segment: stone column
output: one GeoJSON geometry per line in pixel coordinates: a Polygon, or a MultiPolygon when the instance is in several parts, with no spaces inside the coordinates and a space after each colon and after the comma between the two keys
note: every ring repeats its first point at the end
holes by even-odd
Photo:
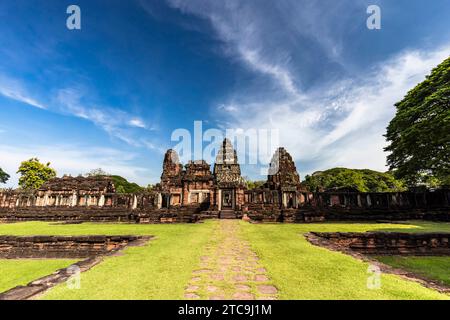
{"type": "Polygon", "coordinates": [[[370,207],[371,207],[372,203],[371,199],[370,194],[367,194],[366,198],[367,196],[367,206],[370,207]]]}
{"type": "Polygon", "coordinates": [[[157,208],[160,209],[161,209],[162,205],[162,195],[163,194],[159,193],[157,195],[157,208]]]}
{"type": "Polygon", "coordinates": [[[137,209],[137,202],[138,202],[137,200],[137,196],[135,194],[133,197],[133,201],[132,208],[133,210],[137,209]]]}
{"type": "Polygon", "coordinates": [[[102,194],[100,197],[98,204],[99,207],[103,207],[105,203],[105,196],[102,194]]]}
{"type": "Polygon", "coordinates": [[[72,194],[72,198],[71,205],[73,207],[77,206],[78,202],[77,194],[75,192],[72,194]]]}

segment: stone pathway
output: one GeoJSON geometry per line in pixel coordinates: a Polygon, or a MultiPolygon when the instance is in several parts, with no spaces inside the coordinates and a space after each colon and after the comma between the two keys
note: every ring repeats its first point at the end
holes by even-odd
{"type": "Polygon", "coordinates": [[[205,248],[204,254],[200,260],[198,269],[194,270],[190,283],[186,286],[185,293],[185,299],[234,300],[273,300],[277,299],[278,290],[272,283],[264,267],[260,265],[258,256],[251,249],[249,243],[242,239],[239,235],[239,220],[220,220],[217,226],[213,237],[205,248]]]}

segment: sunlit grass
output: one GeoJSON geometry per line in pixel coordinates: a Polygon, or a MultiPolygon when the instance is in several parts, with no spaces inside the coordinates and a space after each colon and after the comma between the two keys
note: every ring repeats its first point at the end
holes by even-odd
{"type": "Polygon", "coordinates": [[[441,284],[448,286],[450,286],[450,257],[421,257],[387,256],[382,256],[380,257],[376,257],[379,261],[392,266],[396,268],[400,268],[414,273],[415,274],[420,275],[429,279],[438,281],[441,284]]]}
{"type": "MultiPolygon", "coordinates": [[[[450,232],[450,223],[413,222],[409,224],[341,223],[305,224],[249,224],[238,220],[243,237],[248,240],[261,259],[261,263],[267,270],[274,284],[278,287],[280,299],[445,299],[450,297],[394,275],[382,275],[382,288],[378,290],[369,290],[366,285],[368,265],[349,256],[311,245],[302,234],[312,231],[333,232],[398,231],[407,232],[450,232]]],[[[198,224],[145,225],[133,224],[100,224],[88,223],[76,225],[62,225],[39,222],[31,222],[12,224],[0,224],[0,235],[90,235],[94,234],[115,235],[153,235],[157,237],[143,247],[132,247],[125,249],[122,256],[110,257],[89,271],[82,274],[81,289],[69,289],[64,285],[58,286],[45,295],[45,299],[183,299],[185,288],[191,277],[192,271],[199,267],[200,257],[208,240],[213,236],[215,221],[198,224]]],[[[28,271],[22,270],[28,277],[28,271]]]]}
{"type": "Polygon", "coordinates": [[[15,260],[6,260],[0,259],[0,293],[21,285],[25,285],[32,281],[52,273],[60,269],[67,267],[77,260],[58,259],[46,260],[35,260],[31,259],[15,260]]]}
{"type": "Polygon", "coordinates": [[[248,239],[261,259],[262,264],[266,267],[271,277],[280,290],[280,299],[448,299],[449,297],[410,281],[405,280],[395,275],[382,275],[381,288],[377,290],[371,290],[367,288],[367,279],[371,275],[368,271],[368,264],[357,260],[350,256],[311,245],[302,234],[312,231],[331,232],[359,232],[389,230],[417,232],[448,230],[450,224],[416,223],[409,225],[346,223],[307,224],[268,224],[254,225],[241,222],[243,235],[248,239]]]}

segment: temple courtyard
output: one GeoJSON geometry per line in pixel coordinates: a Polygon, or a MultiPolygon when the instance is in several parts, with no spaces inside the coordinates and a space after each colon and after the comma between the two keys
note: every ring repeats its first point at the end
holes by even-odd
{"type": "MultiPolygon", "coordinates": [[[[239,220],[209,220],[195,224],[160,224],[98,223],[64,224],[56,222],[28,222],[0,224],[0,235],[19,236],[44,235],[48,236],[127,235],[152,236],[144,245],[130,246],[114,254],[103,257],[101,262],[81,274],[79,287],[73,288],[63,282],[48,290],[33,297],[35,299],[249,299],[449,299],[450,277],[450,257],[446,256],[395,256],[369,257],[405,272],[383,272],[376,282],[379,286],[372,287],[367,283],[374,275],[369,262],[354,256],[311,244],[304,236],[310,232],[360,232],[375,231],[413,233],[450,233],[450,223],[438,222],[411,221],[399,223],[340,223],[282,224],[273,223],[255,224],[239,220]],[[427,284],[419,279],[428,279],[427,284]]],[[[0,259],[0,293],[18,286],[23,285],[71,265],[81,259],[0,259]]]]}

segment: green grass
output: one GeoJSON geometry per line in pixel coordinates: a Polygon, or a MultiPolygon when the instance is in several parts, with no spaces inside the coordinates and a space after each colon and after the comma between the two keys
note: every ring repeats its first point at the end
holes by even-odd
{"type": "Polygon", "coordinates": [[[59,285],[43,297],[47,299],[182,299],[186,284],[190,278],[193,270],[197,267],[203,246],[211,235],[213,229],[210,225],[216,223],[211,221],[204,224],[166,225],[107,224],[55,225],[36,222],[0,225],[0,234],[33,235],[87,235],[91,234],[122,235],[127,234],[154,235],[158,238],[151,241],[144,247],[130,247],[124,250],[122,256],[108,257],[105,261],[81,275],[81,289],[70,289],[64,284],[59,285]]]}
{"type": "Polygon", "coordinates": [[[382,284],[379,290],[367,290],[368,264],[357,260],[347,255],[310,245],[302,235],[308,231],[337,232],[361,232],[388,229],[415,232],[435,231],[443,229],[448,230],[449,224],[416,223],[412,225],[327,223],[323,224],[270,224],[254,225],[241,222],[242,232],[245,238],[249,240],[253,248],[261,259],[261,263],[266,267],[270,276],[279,289],[281,299],[448,299],[448,296],[426,288],[414,282],[405,280],[395,275],[382,275],[382,284]]]}
{"type": "Polygon", "coordinates": [[[413,257],[391,256],[380,256],[375,258],[386,264],[391,266],[409,271],[427,278],[432,280],[436,280],[443,285],[450,286],[450,257],[413,257]]]}
{"type": "Polygon", "coordinates": [[[374,231],[395,232],[403,232],[407,233],[418,232],[424,232],[431,233],[429,232],[446,233],[450,233],[450,223],[440,222],[416,221],[409,221],[400,225],[396,224],[392,224],[383,226],[381,230],[376,230],[374,231]]]}
{"type": "Polygon", "coordinates": [[[25,259],[23,260],[0,260],[0,292],[6,291],[20,285],[25,285],[32,281],[52,273],[59,269],[67,267],[77,261],[75,260],[56,259],[54,260],[37,260],[25,259]]]}
{"type": "MultiPolygon", "coordinates": [[[[200,224],[147,225],[129,224],[99,224],[89,223],[78,225],[59,225],[40,222],[31,222],[12,224],[0,224],[0,235],[89,235],[94,234],[117,235],[133,234],[138,235],[155,235],[156,238],[143,247],[131,247],[124,250],[122,256],[109,257],[103,262],[92,269],[82,274],[80,290],[70,290],[64,285],[59,285],[43,297],[47,299],[183,299],[184,289],[191,277],[192,271],[198,268],[204,247],[213,236],[216,220],[200,224]]],[[[250,224],[239,221],[241,230],[241,236],[248,240],[261,259],[261,263],[267,270],[274,284],[279,288],[280,299],[446,299],[450,297],[394,275],[382,275],[382,286],[380,290],[369,290],[366,285],[368,265],[349,256],[313,246],[306,241],[302,234],[310,231],[335,232],[359,232],[384,230],[410,232],[432,232],[441,231],[450,232],[450,224],[414,222],[410,224],[333,223],[317,224],[250,224]]]]}

